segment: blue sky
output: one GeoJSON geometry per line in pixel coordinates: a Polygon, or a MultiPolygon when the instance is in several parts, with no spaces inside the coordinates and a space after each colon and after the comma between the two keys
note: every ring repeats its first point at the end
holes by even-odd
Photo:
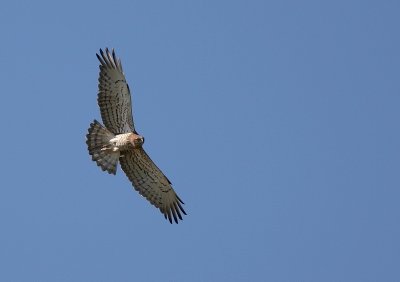
{"type": "Polygon", "coordinates": [[[7,1],[0,10],[0,29],[2,36],[1,68],[2,102],[0,106],[2,162],[0,184],[0,281],[400,281],[400,235],[400,156],[399,143],[400,70],[399,5],[396,1],[289,1],[64,1],[7,1]],[[135,127],[146,139],[145,149],[171,181],[184,203],[188,214],[179,225],[169,225],[157,210],[135,192],[120,168],[115,177],[104,173],[90,160],[85,143],[85,135],[90,122],[101,117],[96,100],[97,93],[98,63],[94,53],[105,47],[114,47],[123,64],[133,95],[135,127]]]}

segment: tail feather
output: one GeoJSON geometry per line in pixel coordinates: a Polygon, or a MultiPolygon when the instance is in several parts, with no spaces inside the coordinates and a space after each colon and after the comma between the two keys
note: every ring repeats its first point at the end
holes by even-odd
{"type": "Polygon", "coordinates": [[[109,143],[110,139],[116,137],[96,120],[94,122],[90,124],[87,136],[86,134],[89,154],[92,156],[92,160],[96,162],[98,166],[100,166],[103,171],[106,171],[111,174],[116,174],[116,171],[120,153],[109,150],[109,143]]]}

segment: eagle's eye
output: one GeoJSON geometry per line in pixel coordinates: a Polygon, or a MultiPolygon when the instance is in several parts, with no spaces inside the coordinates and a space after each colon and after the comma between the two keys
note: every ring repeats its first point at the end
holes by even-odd
{"type": "Polygon", "coordinates": [[[145,140],[144,136],[143,138],[142,136],[142,144],[144,144],[145,140]]]}

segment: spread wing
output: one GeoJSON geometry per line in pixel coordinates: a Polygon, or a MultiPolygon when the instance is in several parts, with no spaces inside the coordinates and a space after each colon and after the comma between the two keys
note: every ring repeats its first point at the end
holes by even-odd
{"type": "Polygon", "coordinates": [[[169,180],[154,163],[143,149],[141,148],[128,151],[120,158],[120,163],[123,170],[137,191],[148,200],[151,204],[160,209],[161,213],[172,223],[172,217],[177,224],[178,222],[178,218],[182,220],[181,212],[186,215],[186,213],[181,204],[184,204],[174,191],[169,180]]]}
{"type": "Polygon", "coordinates": [[[130,90],[125,78],[120,59],[116,58],[114,50],[112,50],[112,54],[106,47],[105,54],[100,48],[100,55],[96,54],[97,57],[101,64],[100,63],[98,102],[100,109],[103,122],[106,128],[114,134],[118,134],[130,132],[135,132],[132,111],[132,107],[130,90]]]}

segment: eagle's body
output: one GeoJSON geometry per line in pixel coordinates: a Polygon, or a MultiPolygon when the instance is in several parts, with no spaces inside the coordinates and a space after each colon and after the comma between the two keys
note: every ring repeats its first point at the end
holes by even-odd
{"type": "Polygon", "coordinates": [[[119,134],[117,135],[113,138],[109,140],[109,143],[113,150],[114,151],[123,151],[140,148],[144,141],[143,137],[132,132],[133,133],[129,133],[119,134]]]}
{"type": "Polygon", "coordinates": [[[144,144],[144,138],[137,133],[135,129],[133,120],[130,90],[125,78],[120,60],[116,58],[114,51],[111,54],[107,48],[105,53],[100,49],[101,56],[96,54],[101,64],[100,69],[98,102],[105,127],[95,120],[90,126],[88,132],[86,142],[88,146],[89,153],[94,161],[105,171],[111,174],[116,174],[117,165],[119,161],[122,168],[133,185],[135,189],[161,211],[168,220],[172,223],[172,217],[177,224],[178,218],[182,220],[181,212],[186,214],[182,206],[183,202],[176,194],[167,178],[153,162],[141,146],[144,144]]]}

